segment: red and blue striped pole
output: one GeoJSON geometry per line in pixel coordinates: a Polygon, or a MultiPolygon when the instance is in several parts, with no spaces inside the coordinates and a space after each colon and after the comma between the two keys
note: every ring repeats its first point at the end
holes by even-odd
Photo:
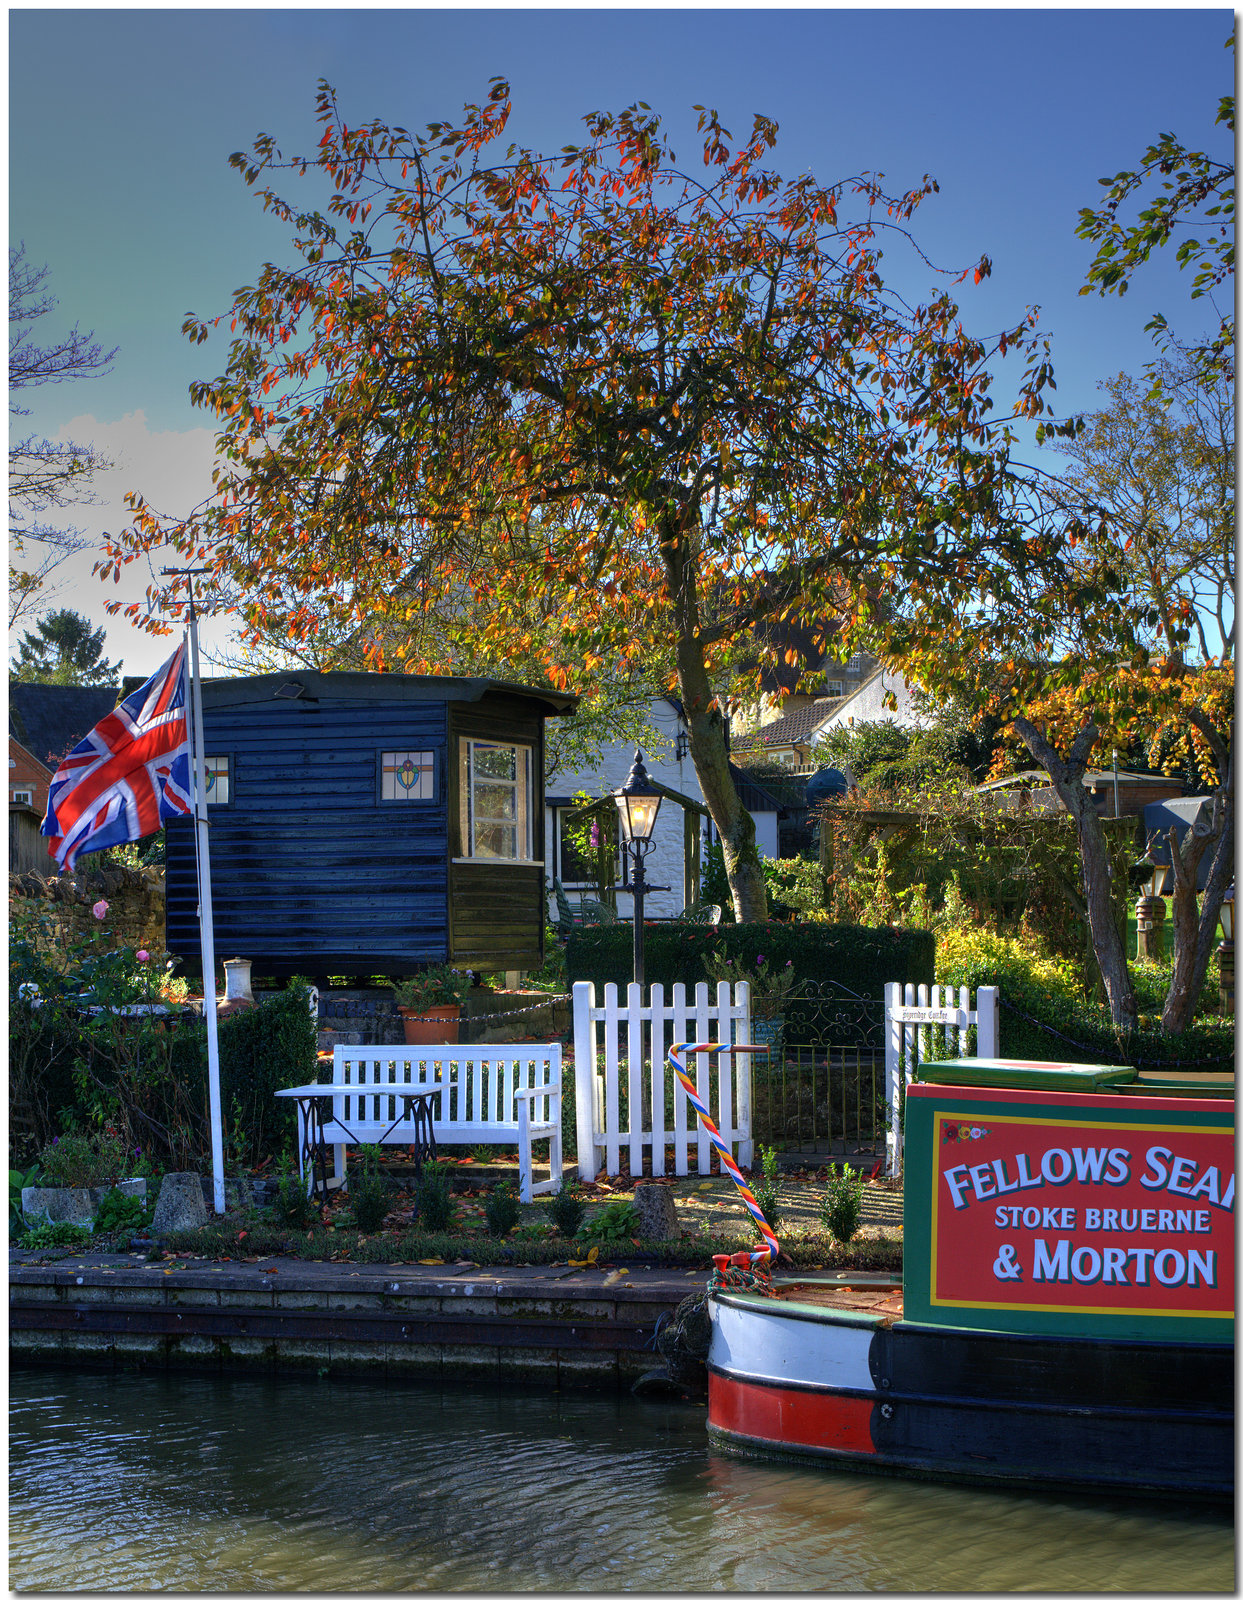
{"type": "Polygon", "coordinates": [[[717,1042],[691,1045],[680,1043],[671,1044],[668,1059],[709,1138],[718,1151],[722,1165],[734,1181],[764,1240],[765,1248],[749,1254],[754,1268],[763,1263],[766,1267],[776,1260],[780,1250],[780,1245],[743,1175],[680,1059],[681,1054],[716,1054],[726,1050],[732,1053],[766,1053],[768,1047],[717,1042]]]}

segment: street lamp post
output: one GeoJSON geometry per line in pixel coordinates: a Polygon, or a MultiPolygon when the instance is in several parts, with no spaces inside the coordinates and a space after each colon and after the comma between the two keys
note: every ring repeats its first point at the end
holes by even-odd
{"type": "Polygon", "coordinates": [[[1169,867],[1153,860],[1150,851],[1138,865],[1149,868],[1149,877],[1136,904],[1137,944],[1137,957],[1158,961],[1164,959],[1164,922],[1166,911],[1162,895],[1169,867]]]}
{"type": "Polygon", "coordinates": [[[1223,941],[1219,948],[1219,979],[1222,1015],[1235,1015],[1234,981],[1235,977],[1235,958],[1233,933],[1234,885],[1226,890],[1220,909],[1220,918],[1223,934],[1223,941]]]}
{"type": "Polygon", "coordinates": [[[643,902],[648,888],[657,889],[664,886],[647,885],[643,857],[654,847],[653,832],[661,801],[661,792],[651,782],[644,766],[641,751],[636,749],[631,770],[623,786],[612,793],[618,810],[623,841],[631,856],[633,864],[634,928],[634,981],[642,988],[644,981],[643,902]]]}

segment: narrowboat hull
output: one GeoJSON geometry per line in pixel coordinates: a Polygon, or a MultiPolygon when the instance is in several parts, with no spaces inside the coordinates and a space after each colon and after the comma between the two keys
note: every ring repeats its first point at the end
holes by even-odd
{"type": "Polygon", "coordinates": [[[888,1295],[859,1295],[869,1309],[843,1309],[839,1295],[786,1283],[778,1300],[719,1289],[710,1296],[708,1429],[715,1444],[733,1453],[793,1455],[840,1468],[1016,1486],[1220,1498],[1234,1493],[1234,1345],[1043,1336],[914,1324],[902,1320],[898,1287],[888,1295]]]}

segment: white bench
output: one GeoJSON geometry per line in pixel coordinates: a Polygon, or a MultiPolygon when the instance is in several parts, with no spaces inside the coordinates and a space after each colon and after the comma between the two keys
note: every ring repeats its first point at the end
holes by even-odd
{"type": "Polygon", "coordinates": [[[410,1143],[409,1128],[403,1130],[405,1102],[412,1093],[433,1092],[433,1123],[436,1145],[517,1144],[521,1200],[528,1204],[534,1195],[558,1192],[562,1179],[562,1066],[560,1045],[335,1046],[332,1083],[342,1091],[332,1097],[331,1121],[325,1107],[324,1138],[333,1145],[335,1178],[345,1182],[345,1144],[410,1143]],[[532,1182],[532,1142],[549,1139],[550,1173],[548,1181],[532,1182]]]}

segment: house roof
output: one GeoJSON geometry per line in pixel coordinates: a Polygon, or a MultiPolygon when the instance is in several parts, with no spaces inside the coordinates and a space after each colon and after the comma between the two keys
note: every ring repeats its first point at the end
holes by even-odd
{"type": "Polygon", "coordinates": [[[54,774],[54,769],[50,767],[38,757],[11,732],[9,733],[10,744],[20,750],[35,766],[40,767],[45,771],[50,779],[54,774]]]}
{"type": "Polygon", "coordinates": [[[733,739],[733,748],[740,751],[773,748],[809,744],[823,725],[836,715],[884,670],[878,665],[849,695],[817,698],[811,705],[799,707],[747,734],[733,739]]]}
{"type": "MultiPolygon", "coordinates": [[[[1113,783],[1116,775],[1120,787],[1141,784],[1147,785],[1165,783],[1182,788],[1182,779],[1161,774],[1137,772],[1121,769],[1115,774],[1112,769],[1086,769],[1083,775],[1084,785],[1090,788],[1113,783]]],[[[1027,769],[977,786],[977,792],[986,792],[1023,786],[1051,787],[1053,781],[1044,769],[1027,769]]]]}
{"type": "Polygon", "coordinates": [[[335,699],[369,701],[476,701],[490,691],[513,694],[543,703],[546,715],[570,715],[576,708],[580,697],[544,686],[533,686],[497,679],[391,673],[341,672],[324,673],[299,669],[281,673],[239,677],[203,679],[204,705],[223,706],[281,699],[313,701],[322,696],[335,699]]]}
{"type": "Polygon", "coordinates": [[[117,687],[89,687],[9,682],[9,732],[38,760],[54,770],[63,758],[117,704],[117,687]]]}

